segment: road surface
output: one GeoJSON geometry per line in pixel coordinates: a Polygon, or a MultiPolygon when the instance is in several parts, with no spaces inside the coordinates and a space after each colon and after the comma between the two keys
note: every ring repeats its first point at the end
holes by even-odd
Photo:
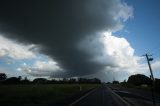
{"type": "Polygon", "coordinates": [[[84,98],[79,101],[75,102],[76,103],[69,105],[72,106],[127,106],[127,104],[117,96],[108,88],[104,85],[102,86],[99,88],[98,88],[94,91],[88,95],[84,98]]]}

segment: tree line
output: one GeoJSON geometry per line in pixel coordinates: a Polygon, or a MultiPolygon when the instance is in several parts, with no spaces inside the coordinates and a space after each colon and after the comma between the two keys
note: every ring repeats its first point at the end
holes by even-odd
{"type": "Polygon", "coordinates": [[[82,83],[87,84],[87,83],[90,84],[100,84],[101,82],[101,80],[97,78],[88,79],[86,78],[64,78],[57,80],[58,79],[53,79],[49,80],[45,78],[36,78],[32,81],[31,81],[26,77],[22,79],[22,78],[21,76],[17,77],[13,77],[7,78],[7,75],[4,73],[0,73],[0,84],[73,84],[77,83],[84,84],[82,83]]]}
{"type": "Polygon", "coordinates": [[[114,84],[120,84],[124,86],[131,87],[144,87],[151,88],[152,86],[153,84],[153,86],[157,92],[160,92],[160,79],[156,78],[155,79],[153,83],[153,80],[151,78],[142,74],[135,74],[137,75],[133,75],[129,76],[128,80],[126,81],[125,79],[123,82],[115,81],[111,82],[114,84]]]}

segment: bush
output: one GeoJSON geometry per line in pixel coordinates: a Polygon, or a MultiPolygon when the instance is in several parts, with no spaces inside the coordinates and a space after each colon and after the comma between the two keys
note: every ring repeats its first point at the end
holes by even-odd
{"type": "Polygon", "coordinates": [[[134,85],[139,86],[143,84],[151,85],[152,81],[150,78],[144,75],[140,74],[135,74],[137,75],[131,75],[128,79],[127,83],[133,84],[134,85]]]}

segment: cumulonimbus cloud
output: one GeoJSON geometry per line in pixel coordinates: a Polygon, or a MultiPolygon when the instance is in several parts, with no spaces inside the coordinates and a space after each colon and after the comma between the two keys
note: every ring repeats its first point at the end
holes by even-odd
{"type": "MultiPolygon", "coordinates": [[[[117,65],[114,61],[106,63],[100,56],[96,56],[88,52],[95,52],[95,49],[88,49],[87,52],[83,49],[79,49],[79,43],[89,36],[93,36],[98,35],[95,37],[101,36],[103,32],[110,31],[117,31],[123,27],[123,22],[127,20],[128,18],[132,17],[133,9],[132,7],[127,5],[124,1],[118,0],[82,0],[78,1],[72,0],[62,0],[52,1],[50,0],[46,1],[40,0],[34,1],[15,1],[11,3],[3,1],[0,5],[0,13],[1,11],[0,18],[0,30],[4,35],[13,39],[17,39],[24,42],[33,42],[31,43],[42,45],[44,49],[41,49],[41,52],[52,57],[52,59],[56,61],[59,65],[59,67],[66,71],[62,74],[59,75],[66,76],[79,76],[84,75],[91,74],[104,69],[107,65],[112,66],[117,65]]],[[[112,52],[109,49],[107,53],[112,52]]],[[[104,49],[101,47],[100,51],[104,49]]],[[[107,59],[110,59],[109,55],[107,59]]],[[[121,64],[124,65],[124,63],[121,64]]]]}
{"type": "Polygon", "coordinates": [[[94,61],[98,63],[100,63],[106,66],[115,67],[126,68],[133,67],[138,65],[138,56],[137,58],[134,54],[134,50],[131,46],[130,44],[125,38],[121,37],[117,37],[111,34],[113,33],[110,32],[106,32],[99,35],[99,34],[94,36],[90,36],[83,40],[79,45],[79,49],[88,53],[93,56],[92,57],[90,60],[90,61],[94,61]]]}

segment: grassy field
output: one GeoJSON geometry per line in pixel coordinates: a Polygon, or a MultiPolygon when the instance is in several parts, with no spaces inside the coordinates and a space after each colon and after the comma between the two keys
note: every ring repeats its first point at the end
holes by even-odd
{"type": "MultiPolygon", "coordinates": [[[[79,92],[79,85],[77,84],[48,84],[44,85],[0,85],[0,103],[3,104],[8,104],[6,103],[13,104],[19,104],[40,103],[50,103],[63,100],[63,99],[72,95],[79,92]]],[[[83,91],[84,90],[88,90],[95,87],[100,86],[97,84],[82,84],[80,85],[83,91]]]]}
{"type": "Polygon", "coordinates": [[[130,84],[108,84],[108,86],[112,87],[113,86],[116,88],[124,89],[122,88],[131,89],[135,89],[147,91],[151,91],[151,87],[150,86],[146,87],[141,86],[137,86],[130,84]]]}

